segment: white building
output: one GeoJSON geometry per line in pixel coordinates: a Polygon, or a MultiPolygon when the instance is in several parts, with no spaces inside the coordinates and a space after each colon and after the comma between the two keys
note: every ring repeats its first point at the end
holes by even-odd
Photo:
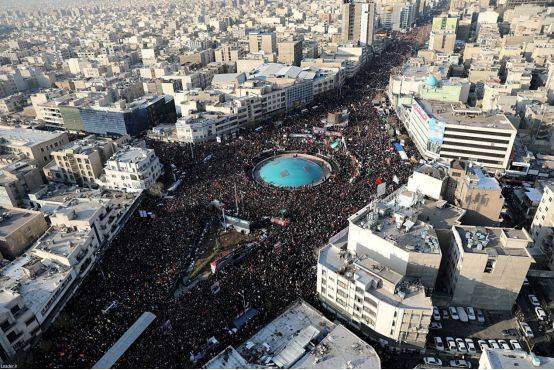
{"type": "Polygon", "coordinates": [[[478,369],[554,369],[554,358],[548,357],[538,356],[532,353],[528,353],[520,351],[501,349],[485,349],[482,353],[479,361],[479,365],[478,369]]]}
{"type": "Polygon", "coordinates": [[[551,269],[554,269],[554,255],[553,251],[554,227],[554,184],[551,183],[544,186],[542,197],[537,209],[530,228],[530,233],[536,247],[540,248],[546,257],[551,269]]]}
{"type": "Polygon", "coordinates": [[[432,304],[428,292],[434,289],[441,259],[438,229],[444,229],[459,222],[463,211],[438,202],[426,200],[421,194],[412,192],[403,187],[384,199],[373,202],[349,218],[349,226],[331,238],[328,244],[319,251],[317,278],[317,291],[324,306],[349,322],[355,327],[370,335],[420,347],[424,347],[432,312],[432,304]]]}
{"type": "Polygon", "coordinates": [[[408,117],[404,122],[406,129],[422,156],[427,159],[445,158],[450,159],[460,159],[472,161],[492,170],[505,170],[508,166],[517,130],[504,114],[485,114],[474,108],[433,101],[414,99],[408,117]]]}
{"type": "Polygon", "coordinates": [[[381,368],[381,362],[374,348],[365,342],[341,324],[333,323],[314,308],[303,301],[296,301],[286,311],[255,334],[236,349],[230,346],[206,363],[202,368],[211,369],[258,369],[262,368],[293,369],[326,369],[347,367],[353,369],[375,369],[381,368]]]}
{"type": "Polygon", "coordinates": [[[153,149],[145,149],[136,147],[126,146],[119,150],[108,160],[104,169],[105,175],[99,180],[99,184],[110,189],[123,190],[130,192],[139,192],[149,188],[155,184],[157,180],[163,172],[163,167],[153,149]]]}

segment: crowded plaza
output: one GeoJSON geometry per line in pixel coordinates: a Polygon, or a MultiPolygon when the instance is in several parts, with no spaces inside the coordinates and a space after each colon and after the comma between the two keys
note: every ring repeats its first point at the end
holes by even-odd
{"type": "Polygon", "coordinates": [[[34,367],[92,367],[145,310],[154,313],[157,318],[117,363],[117,367],[199,367],[213,355],[227,346],[239,343],[275,317],[299,297],[319,308],[316,292],[316,254],[329,237],[347,226],[347,217],[376,197],[378,184],[386,184],[387,194],[405,182],[419,161],[418,152],[405,135],[393,112],[388,115],[379,114],[374,105],[375,98],[384,101],[390,71],[410,56],[412,46],[407,38],[394,40],[380,57],[376,57],[339,91],[320,97],[308,106],[272,119],[256,128],[242,131],[234,138],[226,141],[191,145],[157,142],[148,142],[166,168],[162,181],[167,190],[178,178],[181,184],[172,192],[160,197],[146,194],[139,209],[148,212],[150,217],[133,216],[105,253],[100,261],[40,341],[22,363],[34,367]],[[256,239],[257,248],[239,263],[231,264],[189,288],[187,278],[199,256],[206,254],[205,232],[222,225],[221,207],[212,207],[215,200],[224,205],[225,213],[252,222],[251,238],[256,239]],[[256,158],[266,151],[300,152],[324,158],[334,164],[330,177],[315,186],[291,190],[270,186],[253,180],[252,173],[256,158]],[[348,125],[334,130],[336,137],[328,137],[315,130],[330,113],[348,111],[348,125]],[[248,307],[255,308],[259,313],[248,325],[237,331],[231,330],[233,320],[248,307]],[[403,148],[411,160],[402,160],[394,149],[395,134],[406,138],[403,148]],[[263,223],[269,218],[285,213],[290,223],[285,226],[263,223]],[[208,339],[217,338],[217,344],[207,347],[208,339]],[[218,284],[217,293],[211,288],[218,284]]]}

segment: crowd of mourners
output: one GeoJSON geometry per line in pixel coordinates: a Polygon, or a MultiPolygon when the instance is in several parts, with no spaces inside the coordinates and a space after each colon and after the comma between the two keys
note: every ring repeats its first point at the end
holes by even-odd
{"type": "MultiPolygon", "coordinates": [[[[317,306],[316,283],[317,252],[331,236],[347,226],[347,217],[374,199],[378,183],[387,183],[387,192],[406,182],[417,161],[402,161],[392,144],[399,139],[391,136],[386,123],[392,124],[392,129],[402,130],[393,113],[388,117],[377,114],[372,102],[378,95],[384,97],[390,70],[399,65],[410,55],[410,44],[395,40],[381,56],[372,60],[338,92],[318,99],[307,107],[264,124],[263,129],[240,132],[236,138],[220,143],[213,142],[193,146],[154,142],[149,143],[165,165],[164,181],[167,188],[177,178],[183,179],[180,187],[168,197],[145,196],[139,209],[151,212],[154,217],[140,217],[137,212],[111,244],[105,254],[28,358],[32,365],[38,367],[91,367],[146,310],[158,317],[117,363],[116,367],[197,367],[203,364],[191,362],[191,354],[199,353],[213,336],[220,342],[206,353],[204,361],[229,345],[238,345],[300,297],[317,306]],[[200,253],[198,242],[207,225],[221,223],[221,213],[209,204],[214,200],[223,202],[228,213],[255,223],[267,217],[278,217],[284,208],[291,221],[289,226],[267,225],[257,247],[242,263],[227,266],[178,296],[174,292],[200,253]],[[253,180],[251,174],[252,160],[268,149],[292,150],[328,156],[338,165],[328,180],[314,187],[288,190],[265,186],[253,180]],[[349,114],[349,126],[339,129],[345,141],[333,150],[327,137],[316,134],[313,139],[291,138],[287,134],[312,132],[312,127],[322,127],[328,112],[338,112],[346,109],[349,114]],[[247,326],[236,333],[230,332],[233,319],[244,310],[244,303],[260,312],[247,326]],[[217,282],[220,289],[215,295],[210,288],[217,282]],[[274,125],[280,119],[283,125],[274,125]],[[103,313],[112,302],[116,303],[103,313]]],[[[407,139],[404,146],[409,157],[417,157],[417,151],[407,139]]],[[[261,235],[263,231],[254,229],[253,238],[261,235]]]]}

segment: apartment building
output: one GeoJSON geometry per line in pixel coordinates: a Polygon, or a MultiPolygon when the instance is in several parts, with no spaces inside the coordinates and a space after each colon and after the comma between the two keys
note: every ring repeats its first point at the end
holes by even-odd
{"type": "Polygon", "coordinates": [[[71,296],[94,264],[102,250],[121,228],[133,210],[137,197],[119,193],[92,191],[86,193],[63,187],[54,189],[52,184],[44,187],[44,194],[47,198],[35,200],[45,210],[50,208],[52,226],[42,235],[26,253],[0,269],[0,353],[4,360],[13,357],[18,352],[29,348],[34,338],[41,334],[41,330],[49,325],[71,296]]]}
{"type": "Polygon", "coordinates": [[[544,254],[551,269],[554,269],[554,187],[554,183],[547,183],[544,187],[542,196],[531,225],[530,230],[531,237],[533,238],[535,247],[538,247],[544,254]]]}
{"type": "Polygon", "coordinates": [[[341,34],[342,42],[346,43],[350,42],[355,43],[359,43],[363,45],[371,45],[373,44],[376,21],[376,6],[374,2],[369,0],[345,0],[342,5],[342,19],[341,34]]]}
{"type": "Polygon", "coordinates": [[[453,160],[450,162],[448,185],[445,192],[445,199],[454,204],[466,210],[463,220],[464,224],[487,226],[492,226],[497,225],[504,205],[505,200],[502,194],[502,189],[497,179],[491,176],[487,175],[483,168],[466,161],[453,160]]]}
{"type": "Polygon", "coordinates": [[[278,62],[283,63],[289,65],[300,66],[302,58],[302,40],[292,40],[286,41],[278,42],[278,62]]]}
{"type": "Polygon", "coordinates": [[[510,310],[515,302],[530,266],[534,261],[527,249],[528,244],[533,241],[528,233],[523,229],[500,228],[459,225],[452,228],[453,235],[450,253],[446,255],[447,289],[452,298],[452,304],[457,305],[474,307],[491,310],[510,310]]]}
{"type": "Polygon", "coordinates": [[[249,53],[258,53],[262,52],[268,55],[270,55],[277,52],[277,43],[276,34],[273,32],[253,32],[248,35],[249,47],[249,53]]]}
{"type": "Polygon", "coordinates": [[[0,207],[0,252],[2,257],[6,259],[13,260],[27,250],[46,230],[48,226],[42,213],[25,209],[6,207],[0,207]]]}
{"type": "Polygon", "coordinates": [[[331,238],[326,246],[320,250],[318,260],[317,291],[324,306],[367,334],[420,347],[424,346],[432,312],[432,305],[428,293],[434,289],[442,255],[439,232],[459,223],[464,211],[446,205],[444,201],[427,200],[421,193],[402,188],[382,199],[373,202],[350,217],[348,227],[331,238]]]}
{"type": "Polygon", "coordinates": [[[82,139],[74,141],[58,150],[52,152],[53,162],[49,163],[43,170],[47,178],[51,180],[72,183],[87,187],[96,186],[96,180],[101,176],[105,162],[112,156],[116,149],[117,142],[108,138],[97,138],[94,134],[82,139]]]}
{"type": "Polygon", "coordinates": [[[68,143],[68,135],[64,132],[52,132],[9,126],[0,126],[0,152],[10,153],[17,155],[21,155],[26,158],[30,159],[37,168],[41,168],[52,160],[50,153],[56,149],[68,143]]]}
{"type": "Polygon", "coordinates": [[[479,109],[427,100],[414,99],[408,117],[404,122],[406,129],[422,156],[427,159],[443,158],[448,159],[460,159],[472,161],[492,170],[505,170],[508,166],[517,130],[504,114],[485,114],[479,109]]]}
{"type": "Polygon", "coordinates": [[[119,150],[108,160],[104,169],[105,175],[98,181],[100,185],[110,189],[121,190],[129,192],[140,192],[153,186],[163,171],[163,167],[153,149],[145,149],[136,147],[126,146],[119,150]]]}
{"type": "MultiPolygon", "coordinates": [[[[380,368],[381,362],[374,348],[361,339],[341,324],[334,323],[306,302],[299,300],[294,303],[275,319],[261,329],[237,348],[229,346],[206,363],[202,368],[207,369],[271,368],[294,369],[313,368],[315,363],[320,368],[339,368],[344,365],[344,359],[348,359],[351,369],[369,369],[380,368]],[[325,357],[320,357],[318,353],[325,353],[325,357]]],[[[246,317],[255,309],[251,308],[238,317],[246,317]]],[[[235,323],[241,322],[236,318],[235,323]]]]}
{"type": "Polygon", "coordinates": [[[43,184],[41,173],[34,165],[29,164],[29,160],[21,160],[9,161],[6,163],[0,163],[0,206],[15,207],[23,207],[28,199],[28,193],[34,191],[43,184]]]}
{"type": "Polygon", "coordinates": [[[215,62],[235,62],[241,58],[243,54],[239,48],[233,47],[229,45],[221,45],[220,47],[214,50],[215,56],[215,62]]]}

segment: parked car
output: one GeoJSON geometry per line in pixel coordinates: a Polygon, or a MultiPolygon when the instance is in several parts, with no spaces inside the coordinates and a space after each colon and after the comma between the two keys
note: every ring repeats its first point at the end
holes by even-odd
{"type": "Polygon", "coordinates": [[[494,340],[488,340],[489,346],[494,349],[500,349],[500,347],[498,343],[494,340]]]}
{"type": "Polygon", "coordinates": [[[431,322],[429,328],[430,329],[442,329],[442,324],[439,322],[431,322]]]}
{"type": "Polygon", "coordinates": [[[449,363],[451,367],[464,368],[471,368],[471,363],[465,360],[451,360],[449,363]]]}
{"type": "Polygon", "coordinates": [[[475,309],[474,311],[473,307],[467,307],[466,312],[467,310],[467,315],[469,319],[470,320],[476,320],[475,309]]]}
{"type": "Polygon", "coordinates": [[[438,308],[435,306],[433,306],[433,319],[436,321],[440,321],[441,319],[440,313],[438,308]]]}
{"type": "Polygon", "coordinates": [[[541,306],[541,304],[539,300],[535,295],[531,294],[528,295],[529,300],[533,306],[541,306]]]}
{"type": "Polygon", "coordinates": [[[463,322],[467,322],[469,321],[468,316],[464,308],[462,307],[457,307],[457,311],[459,318],[459,320],[463,322]]]}
{"type": "Polygon", "coordinates": [[[509,340],[509,341],[512,347],[515,351],[523,351],[523,349],[519,342],[517,340],[513,339],[509,340]]]}
{"type": "Polygon", "coordinates": [[[467,352],[467,348],[465,343],[463,339],[459,338],[456,338],[456,342],[457,346],[459,352],[467,352]]]}
{"type": "Polygon", "coordinates": [[[445,310],[442,310],[442,315],[443,319],[448,319],[450,318],[449,311],[447,309],[443,309],[445,310]]]}
{"type": "Polygon", "coordinates": [[[457,351],[457,348],[456,343],[452,337],[446,337],[446,341],[447,345],[449,351],[457,351]]]}
{"type": "Polygon", "coordinates": [[[450,315],[453,320],[458,320],[460,319],[458,315],[458,313],[455,307],[448,307],[450,315]]]}
{"type": "Polygon", "coordinates": [[[534,334],[529,325],[525,322],[520,322],[520,326],[523,333],[525,337],[530,338],[534,338],[534,334]]]}
{"type": "Polygon", "coordinates": [[[483,311],[482,311],[478,309],[476,310],[477,318],[478,322],[484,323],[485,321],[485,317],[483,311]]]}
{"type": "Polygon", "coordinates": [[[441,337],[434,337],[435,348],[439,351],[444,351],[445,349],[444,344],[441,337]]]}
{"type": "Polygon", "coordinates": [[[547,320],[547,315],[545,311],[540,307],[535,307],[535,312],[539,320],[543,321],[547,320]]]}
{"type": "Polygon", "coordinates": [[[423,360],[426,365],[429,365],[442,366],[442,362],[439,358],[431,357],[424,357],[423,360]]]}
{"type": "Polygon", "coordinates": [[[469,338],[466,338],[465,341],[469,353],[477,353],[477,349],[476,348],[473,340],[469,338]]]}
{"type": "Polygon", "coordinates": [[[498,339],[498,344],[500,345],[502,349],[510,350],[511,349],[507,342],[505,340],[501,339],[499,341],[498,339]]]}
{"type": "Polygon", "coordinates": [[[488,343],[484,340],[481,339],[477,341],[479,347],[481,351],[484,351],[484,349],[490,349],[490,345],[489,347],[488,343]]]}
{"type": "Polygon", "coordinates": [[[529,286],[529,280],[526,278],[524,278],[523,285],[525,286],[529,286]]]}

